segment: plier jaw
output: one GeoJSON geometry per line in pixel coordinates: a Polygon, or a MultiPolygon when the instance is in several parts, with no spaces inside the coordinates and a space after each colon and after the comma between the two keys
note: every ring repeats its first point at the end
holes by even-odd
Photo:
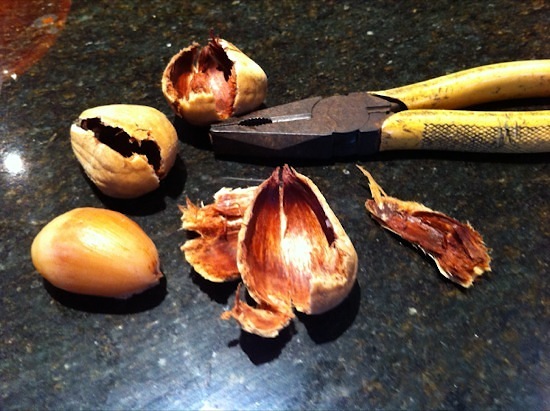
{"type": "Polygon", "coordinates": [[[379,151],[381,124],[389,115],[404,108],[400,103],[365,92],[359,92],[346,95],[338,95],[325,98],[314,97],[250,113],[244,116],[229,119],[210,128],[210,136],[215,154],[247,157],[317,159],[324,159],[372,154],[379,151]]]}

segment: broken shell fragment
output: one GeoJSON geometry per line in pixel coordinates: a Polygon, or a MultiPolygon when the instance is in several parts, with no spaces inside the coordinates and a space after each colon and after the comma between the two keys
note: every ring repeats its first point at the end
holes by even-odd
{"type": "Polygon", "coordinates": [[[110,210],[87,207],[74,209],[55,218],[42,228],[32,243],[31,250],[32,261],[37,271],[54,286],[73,293],[107,297],[126,298],[144,291],[158,284],[162,276],[157,249],[152,241],[137,223],[120,213],[110,210]]]}
{"type": "Polygon", "coordinates": [[[368,171],[358,165],[362,173],[367,177],[373,198],[366,201],[365,206],[374,218],[385,228],[418,247],[434,260],[441,274],[450,280],[466,288],[470,287],[477,277],[490,270],[490,257],[481,235],[469,224],[462,223],[442,213],[433,210],[421,204],[410,201],[404,201],[388,196],[376,182],[368,171]]]}
{"type": "Polygon", "coordinates": [[[186,206],[180,206],[182,226],[183,229],[199,233],[198,237],[186,241],[181,248],[186,259],[196,272],[210,281],[219,282],[234,280],[241,278],[237,266],[237,241],[244,214],[251,202],[257,187],[229,189],[224,187],[214,195],[214,203],[200,207],[194,204],[188,199],[186,206]]]}
{"type": "Polygon", "coordinates": [[[97,107],[85,110],[71,127],[71,144],[74,153],[87,175],[102,193],[117,198],[135,198],[150,192],[159,187],[161,180],[165,178],[175,162],[178,146],[177,132],[165,115],[152,107],[137,105],[116,104],[97,107]]]}
{"type": "Polygon", "coordinates": [[[212,37],[207,45],[201,49],[198,43],[194,43],[173,56],[166,67],[162,77],[162,90],[168,102],[176,114],[191,124],[203,126],[254,110],[262,104],[266,96],[267,90],[267,76],[261,67],[230,42],[217,37],[212,37]]]}

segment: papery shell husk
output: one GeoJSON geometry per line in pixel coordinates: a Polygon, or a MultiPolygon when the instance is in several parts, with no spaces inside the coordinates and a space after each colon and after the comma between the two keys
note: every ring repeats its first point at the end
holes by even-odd
{"type": "Polygon", "coordinates": [[[237,265],[237,246],[238,234],[241,228],[243,216],[250,204],[257,187],[235,188],[221,188],[214,196],[214,203],[199,207],[187,199],[186,206],[180,206],[182,226],[183,229],[197,233],[198,237],[187,240],[181,248],[187,261],[199,275],[210,281],[217,282],[224,282],[239,279],[240,275],[237,265]]]}
{"type": "Polygon", "coordinates": [[[491,271],[489,252],[480,233],[475,230],[469,223],[463,223],[445,214],[431,209],[419,203],[411,201],[404,201],[387,195],[367,170],[358,166],[362,173],[367,177],[373,198],[366,201],[365,207],[381,225],[417,247],[434,260],[438,269],[442,275],[455,283],[467,288],[472,286],[475,280],[485,272],[491,271]]]}

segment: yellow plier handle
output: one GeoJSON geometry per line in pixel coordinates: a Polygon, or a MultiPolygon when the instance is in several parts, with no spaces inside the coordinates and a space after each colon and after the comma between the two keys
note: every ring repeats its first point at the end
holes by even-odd
{"type": "Polygon", "coordinates": [[[392,89],[372,92],[372,94],[397,99],[406,105],[408,109],[388,117],[381,125],[381,143],[380,150],[415,149],[452,150],[482,152],[550,152],[550,111],[502,112],[459,111],[455,109],[493,101],[529,98],[550,97],[550,60],[533,60],[502,63],[478,67],[410,85],[392,89]]]}

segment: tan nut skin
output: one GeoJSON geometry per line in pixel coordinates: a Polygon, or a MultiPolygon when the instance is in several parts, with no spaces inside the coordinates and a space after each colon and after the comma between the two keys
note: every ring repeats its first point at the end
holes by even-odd
{"type": "Polygon", "coordinates": [[[162,77],[162,90],[168,102],[176,114],[191,124],[205,126],[226,119],[231,116],[239,115],[254,110],[262,104],[267,94],[267,77],[262,68],[233,44],[223,39],[217,38],[212,38],[207,46],[200,49],[199,44],[194,43],[173,56],[166,67],[162,77]]]}
{"type": "Polygon", "coordinates": [[[107,297],[126,298],[139,293],[158,284],[162,276],[157,249],[152,241],[136,223],[122,214],[111,210],[92,208],[76,208],[55,218],[44,227],[35,238],[31,247],[32,261],[37,271],[54,286],[73,293],[107,297]]]}
{"type": "Polygon", "coordinates": [[[71,143],[73,151],[88,177],[106,195],[117,198],[135,198],[155,190],[174,164],[178,148],[178,140],[175,128],[165,115],[152,107],[137,105],[115,104],[88,109],[82,113],[76,123],[71,126],[71,143]],[[93,130],[83,128],[83,121],[90,120],[97,122],[98,118],[104,130],[112,128],[123,131],[111,137],[112,144],[122,148],[114,148],[99,139],[93,130]]]}

